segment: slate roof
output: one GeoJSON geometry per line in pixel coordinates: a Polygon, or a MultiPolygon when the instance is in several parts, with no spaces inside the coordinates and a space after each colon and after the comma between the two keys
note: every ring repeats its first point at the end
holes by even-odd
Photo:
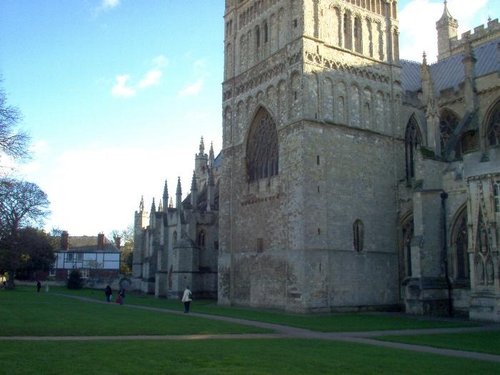
{"type": "MultiPolygon", "coordinates": [[[[447,58],[430,65],[429,68],[434,85],[435,94],[438,95],[440,91],[451,88],[457,89],[464,80],[463,53],[461,53],[447,58]]],[[[489,74],[500,72],[500,43],[496,40],[481,45],[473,49],[475,58],[476,56],[475,76],[480,77],[489,74]]],[[[404,60],[400,61],[402,69],[401,82],[403,90],[413,92],[421,90],[420,63],[404,60]]]]}

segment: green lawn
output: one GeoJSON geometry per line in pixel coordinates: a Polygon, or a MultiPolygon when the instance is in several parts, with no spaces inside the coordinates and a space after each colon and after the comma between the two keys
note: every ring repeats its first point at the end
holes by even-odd
{"type": "Polygon", "coordinates": [[[386,341],[406,343],[410,344],[432,346],[432,347],[481,352],[491,354],[500,355],[500,331],[490,331],[488,332],[460,333],[407,336],[388,336],[378,337],[377,339],[386,341]]]}
{"type": "MultiPolygon", "coordinates": [[[[218,374],[396,374],[485,374],[500,373],[500,363],[470,360],[352,343],[321,340],[289,339],[195,339],[186,340],[163,340],[145,341],[132,339],[73,341],[28,341],[18,340],[0,341],[0,374],[218,374]]],[[[0,290],[0,336],[37,335],[44,336],[73,335],[123,335],[202,334],[263,332],[259,329],[200,318],[190,315],[128,308],[131,303],[179,310],[183,306],[177,301],[169,301],[146,296],[127,295],[125,305],[89,303],[55,294],[62,291],[103,300],[103,292],[86,290],[75,292],[54,289],[49,293],[35,293],[33,288],[21,287],[13,291],[0,290]]],[[[352,327],[358,330],[363,327],[373,330],[407,327],[449,326],[449,323],[430,320],[369,314],[309,316],[282,314],[278,312],[243,309],[221,308],[208,301],[195,301],[193,310],[208,313],[214,313],[282,323],[294,322],[299,325],[322,328],[321,323],[330,329],[352,327]]],[[[485,333],[464,335],[473,341],[481,341],[485,333]]],[[[498,333],[488,338],[488,346],[498,345],[498,333]]],[[[447,348],[451,342],[459,343],[452,337],[445,338],[443,342],[447,348]]],[[[467,349],[468,344],[465,339],[456,349],[467,349]]]]}
{"type": "Polygon", "coordinates": [[[434,374],[489,374],[500,373],[500,364],[496,363],[476,361],[406,351],[385,349],[371,346],[316,340],[217,340],[171,341],[27,342],[16,341],[3,343],[0,352],[0,374],[73,374],[205,374],[282,374],[286,375],[331,374],[368,374],[403,374],[407,375],[434,374]]]}
{"type": "MultiPolygon", "coordinates": [[[[474,326],[474,323],[462,321],[431,320],[413,316],[395,314],[391,315],[371,313],[331,314],[312,315],[304,314],[288,314],[278,311],[259,310],[246,308],[228,307],[218,306],[213,300],[194,300],[192,304],[192,311],[214,315],[219,315],[291,326],[323,332],[341,332],[408,329],[448,327],[474,326]]],[[[149,295],[143,295],[129,293],[126,298],[126,304],[150,306],[181,311],[183,307],[180,301],[155,298],[149,295]]],[[[104,291],[86,289],[77,291],[71,291],[65,288],[53,288],[51,292],[83,296],[100,300],[104,300],[104,291]]]]}
{"type": "Polygon", "coordinates": [[[92,335],[166,335],[199,334],[246,333],[270,332],[262,329],[189,316],[132,309],[115,304],[101,304],[91,303],[47,293],[36,293],[27,288],[18,288],[14,291],[0,290],[0,336],[33,335],[41,336],[92,335]]]}

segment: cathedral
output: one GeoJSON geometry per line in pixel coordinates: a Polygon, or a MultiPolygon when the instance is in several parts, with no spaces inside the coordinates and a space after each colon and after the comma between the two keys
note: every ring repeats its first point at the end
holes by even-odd
{"type": "Polygon", "coordinates": [[[421,63],[399,59],[398,5],[396,0],[225,0],[224,77],[222,88],[223,146],[219,157],[205,155],[203,142],[196,157],[191,192],[183,202],[179,182],[175,208],[168,202],[168,192],[163,193],[163,205],[147,214],[142,201],[135,218],[134,281],[140,290],[176,299],[185,285],[191,285],[196,296],[217,296],[218,304],[276,308],[292,312],[358,311],[399,309],[411,314],[460,315],[482,320],[500,321],[500,98],[499,59],[500,26],[497,19],[458,36],[458,23],[444,0],[442,17],[436,22],[438,51],[437,62],[429,64],[424,53],[421,63]]]}

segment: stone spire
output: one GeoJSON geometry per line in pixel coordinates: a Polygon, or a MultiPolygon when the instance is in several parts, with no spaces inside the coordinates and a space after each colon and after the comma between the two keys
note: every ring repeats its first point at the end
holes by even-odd
{"type": "Polygon", "coordinates": [[[150,224],[149,222],[150,227],[155,228],[156,224],[156,209],[155,200],[153,197],[150,213],[150,224]]]}
{"type": "Polygon", "coordinates": [[[201,156],[205,154],[205,150],[204,141],[203,137],[201,137],[199,149],[199,155],[201,155],[201,156]]]}
{"type": "Polygon", "coordinates": [[[213,168],[214,162],[214,157],[213,142],[211,142],[209,153],[209,164],[208,164],[210,168],[213,168]]]}
{"type": "Polygon", "coordinates": [[[179,209],[181,208],[182,198],[182,192],[180,176],[179,178],[178,176],[178,180],[176,192],[176,208],[179,209]]]}
{"type": "Polygon", "coordinates": [[[423,55],[423,59],[421,67],[422,93],[422,101],[426,108],[426,115],[428,127],[427,138],[427,143],[436,153],[440,153],[438,149],[440,145],[439,140],[439,118],[437,112],[434,88],[434,84],[427,61],[426,53],[424,51],[423,55]]]}
{"type": "Polygon", "coordinates": [[[167,180],[165,180],[163,195],[163,201],[165,206],[163,207],[163,211],[167,212],[167,206],[169,199],[168,188],[167,184],[167,180]]]}
{"type": "Polygon", "coordinates": [[[191,188],[191,204],[193,209],[196,210],[197,208],[198,190],[195,171],[193,171],[192,181],[191,188]]]}
{"type": "Polygon", "coordinates": [[[462,60],[464,67],[464,91],[465,107],[470,113],[474,112],[477,107],[476,82],[475,84],[475,68],[476,60],[470,39],[465,40],[464,51],[464,56],[462,60]]]}
{"type": "Polygon", "coordinates": [[[144,210],[144,199],[142,195],[141,198],[139,206],[139,212],[143,212],[144,210]]]}
{"type": "Polygon", "coordinates": [[[438,60],[440,60],[450,56],[451,52],[451,46],[450,39],[457,37],[458,23],[456,19],[452,17],[448,9],[447,5],[447,1],[445,0],[443,13],[440,19],[436,22],[436,26],[438,37],[438,60]]]}
{"type": "Polygon", "coordinates": [[[163,212],[163,203],[162,199],[160,199],[158,208],[158,212],[163,212]]]}

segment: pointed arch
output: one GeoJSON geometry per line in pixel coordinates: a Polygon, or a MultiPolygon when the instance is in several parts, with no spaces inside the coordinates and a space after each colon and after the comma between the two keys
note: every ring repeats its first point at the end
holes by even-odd
{"type": "Polygon", "coordinates": [[[410,118],[406,127],[405,136],[405,146],[406,178],[408,184],[415,176],[415,152],[419,146],[422,142],[422,138],[420,130],[414,113],[410,118]]]}
{"type": "Polygon", "coordinates": [[[264,108],[260,107],[257,112],[251,125],[248,135],[246,151],[247,177],[250,182],[260,179],[278,175],[279,160],[278,139],[277,129],[274,120],[268,111],[264,108]]]}
{"type": "Polygon", "coordinates": [[[470,272],[469,271],[468,249],[467,214],[466,204],[464,204],[457,212],[451,228],[450,244],[451,252],[452,275],[455,282],[467,282],[468,286],[470,272]]]}
{"type": "Polygon", "coordinates": [[[486,123],[486,135],[487,141],[486,143],[488,147],[500,147],[500,100],[498,100],[493,106],[488,115],[486,123]]]}

